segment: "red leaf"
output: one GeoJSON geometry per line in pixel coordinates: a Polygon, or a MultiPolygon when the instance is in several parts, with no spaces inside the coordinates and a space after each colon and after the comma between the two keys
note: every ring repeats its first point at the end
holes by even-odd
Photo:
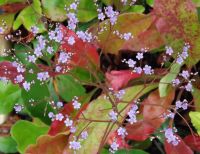
{"type": "Polygon", "coordinates": [[[106,77],[110,85],[114,90],[118,90],[123,87],[127,85],[130,80],[133,79],[141,77],[141,74],[135,73],[131,72],[133,71],[127,70],[123,70],[119,71],[111,71],[110,73],[106,73],[106,77]]]}
{"type": "Polygon", "coordinates": [[[10,80],[14,83],[15,83],[15,79],[17,75],[20,75],[20,73],[18,73],[17,69],[11,62],[5,61],[4,62],[0,62],[0,77],[4,77],[8,79],[9,80],[10,80]]]}
{"type": "Polygon", "coordinates": [[[192,149],[196,151],[200,152],[200,136],[196,135],[189,135],[187,136],[183,139],[186,144],[192,149]]]}
{"type": "Polygon", "coordinates": [[[64,50],[66,52],[71,52],[75,54],[72,57],[72,63],[73,61],[74,65],[79,65],[77,66],[83,67],[88,66],[89,62],[91,62],[96,65],[99,66],[99,56],[97,52],[96,48],[92,43],[86,42],[85,42],[77,36],[75,32],[66,28],[65,26],[61,25],[60,27],[62,32],[64,36],[60,49],[60,50],[64,50]],[[74,37],[75,43],[72,45],[68,44],[68,38],[71,37],[69,36],[74,37]]]}
{"type": "MultiPolygon", "coordinates": [[[[74,114],[74,109],[72,103],[73,102],[68,102],[70,103],[65,104],[63,110],[59,113],[63,113],[61,114],[71,116],[74,118],[72,119],[77,119],[83,111],[87,108],[88,104],[89,103],[84,103],[84,104],[79,111],[72,116],[73,112],[74,114]]],[[[54,136],[58,134],[59,133],[66,131],[68,129],[65,125],[64,122],[64,118],[62,121],[54,120],[51,125],[48,133],[49,135],[54,136]]]]}
{"type": "Polygon", "coordinates": [[[155,25],[156,24],[152,24],[146,31],[142,32],[136,37],[125,42],[122,48],[123,48],[123,50],[139,51],[143,48],[148,48],[149,51],[153,49],[161,47],[163,44],[164,46],[164,41],[157,29],[155,25]]]}
{"type": "Polygon", "coordinates": [[[180,141],[178,145],[177,146],[173,146],[175,145],[168,143],[165,139],[164,149],[165,147],[166,154],[193,154],[193,151],[189,148],[191,147],[188,147],[182,139],[178,136],[180,141]]]}
{"type": "Polygon", "coordinates": [[[119,149],[127,148],[131,147],[126,143],[125,139],[124,139],[116,133],[118,132],[116,131],[111,133],[110,133],[108,137],[107,142],[108,144],[112,144],[115,139],[118,145],[119,145],[119,149]]]}
{"type": "Polygon", "coordinates": [[[12,4],[7,4],[0,6],[0,10],[6,13],[15,13],[21,10],[27,6],[28,6],[28,3],[10,3],[12,4]]]}
{"type": "MultiPolygon", "coordinates": [[[[55,119],[52,123],[48,133],[49,135],[54,136],[57,134],[66,130],[66,127],[64,123],[64,120],[60,121],[56,120],[55,119]]],[[[64,115],[68,115],[68,116],[72,113],[74,109],[72,104],[71,102],[66,104],[65,103],[63,110],[59,113],[62,113],[64,115]]]]}
{"type": "Polygon", "coordinates": [[[155,128],[150,125],[149,124],[142,121],[140,122],[138,122],[132,125],[130,124],[129,123],[126,127],[126,131],[127,129],[128,135],[127,134],[126,138],[131,140],[142,141],[146,140],[149,136],[151,134],[155,131],[155,128]]]}
{"type": "Polygon", "coordinates": [[[161,124],[165,121],[165,120],[166,119],[161,116],[166,113],[174,98],[174,90],[170,90],[172,91],[167,95],[169,96],[163,97],[161,98],[159,95],[159,91],[157,90],[153,92],[148,96],[148,98],[144,100],[143,105],[144,105],[143,112],[144,120],[148,122],[150,124],[155,128],[159,128],[161,124]]]}

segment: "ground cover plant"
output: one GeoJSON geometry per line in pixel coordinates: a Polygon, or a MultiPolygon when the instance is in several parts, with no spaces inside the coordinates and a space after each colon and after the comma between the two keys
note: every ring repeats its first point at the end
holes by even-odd
{"type": "Polygon", "coordinates": [[[0,124],[0,153],[43,154],[108,154],[112,153],[121,154],[195,154],[200,153],[200,69],[200,0],[59,0],[0,0],[0,124]]]}

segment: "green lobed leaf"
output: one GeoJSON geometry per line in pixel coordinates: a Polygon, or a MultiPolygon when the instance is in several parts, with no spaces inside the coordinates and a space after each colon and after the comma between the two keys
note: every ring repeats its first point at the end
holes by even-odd
{"type": "Polygon", "coordinates": [[[200,7],[200,0],[192,0],[193,3],[198,7],[200,7]]]}
{"type": "Polygon", "coordinates": [[[14,139],[13,141],[13,138],[9,136],[5,136],[7,137],[0,137],[0,152],[7,153],[16,153],[17,151],[17,147],[16,149],[17,144],[16,143],[14,139]]]}
{"type": "MultiPolygon", "coordinates": [[[[66,20],[67,17],[65,7],[65,5],[68,9],[70,5],[71,4],[75,1],[71,0],[50,0],[52,1],[46,0],[42,0],[43,11],[45,15],[49,18],[54,21],[62,21],[66,20]],[[53,10],[55,11],[52,11],[53,10]]],[[[97,15],[96,6],[95,6],[93,1],[89,0],[81,0],[79,6],[78,4],[77,12],[77,16],[80,22],[87,22],[93,19],[98,16],[97,15]]]]}
{"type": "Polygon", "coordinates": [[[193,88],[192,94],[193,96],[195,107],[195,111],[200,111],[200,90],[196,88],[193,88]]]}
{"type": "Polygon", "coordinates": [[[143,13],[145,10],[144,6],[140,5],[134,5],[130,7],[126,12],[130,12],[143,13]]]}
{"type": "Polygon", "coordinates": [[[152,7],[153,7],[154,3],[154,0],[146,0],[147,4],[152,7]]]}
{"type": "Polygon", "coordinates": [[[182,66],[176,63],[172,65],[169,73],[163,77],[160,81],[159,86],[159,91],[160,97],[164,97],[167,96],[168,90],[170,86],[170,83],[171,85],[173,78],[174,80],[180,71],[181,67],[182,66]]]}
{"type": "Polygon", "coordinates": [[[41,19],[42,15],[42,10],[41,5],[39,0],[33,0],[33,3],[29,6],[23,9],[19,14],[14,22],[13,27],[14,30],[16,30],[23,24],[26,29],[30,31],[31,31],[31,27],[36,27],[40,30],[38,32],[40,33],[45,31],[45,27],[44,24],[41,19]]]}
{"type": "Polygon", "coordinates": [[[190,112],[189,115],[191,119],[191,121],[193,125],[196,129],[198,134],[200,135],[200,112],[190,112]]]}
{"type": "Polygon", "coordinates": [[[40,119],[47,124],[49,124],[51,123],[51,119],[48,117],[48,113],[51,112],[55,112],[55,111],[49,103],[50,100],[49,99],[50,95],[47,83],[40,84],[42,83],[37,79],[37,72],[39,72],[38,68],[34,67],[32,67],[32,68],[35,73],[26,73],[25,78],[27,82],[31,82],[34,81],[35,83],[31,85],[30,89],[28,92],[24,89],[22,89],[22,97],[24,101],[24,105],[31,114],[31,115],[40,119]],[[30,102],[30,100],[35,100],[32,102],[30,102]]]}
{"type": "Polygon", "coordinates": [[[0,114],[9,114],[13,109],[14,104],[17,103],[17,102],[21,96],[21,91],[19,87],[17,86],[19,85],[15,85],[10,82],[8,82],[8,84],[5,83],[1,81],[0,84],[0,114]]]}
{"type": "MultiPolygon", "coordinates": [[[[93,120],[109,120],[109,112],[111,111],[112,105],[108,99],[105,99],[105,95],[102,95],[95,100],[91,102],[87,108],[88,109],[83,112],[84,117],[81,114],[78,121],[79,122],[75,125],[77,129],[76,133],[72,136],[71,134],[70,140],[73,140],[73,137],[75,135],[75,136],[79,134],[84,128],[88,133],[89,135],[87,139],[82,142],[81,141],[82,147],[78,152],[80,154],[84,154],[87,150],[87,153],[97,153],[101,142],[102,138],[106,132],[106,127],[111,128],[112,131],[114,131],[118,128],[116,124],[112,129],[110,123],[104,122],[93,122],[91,123],[90,121],[84,120],[84,118],[88,119],[93,120]]],[[[151,84],[153,85],[148,85],[145,87],[142,85],[134,86],[130,88],[125,89],[125,94],[123,97],[122,101],[129,102],[140,97],[146,93],[157,87],[157,84],[151,84]]],[[[121,116],[118,119],[119,123],[123,121],[123,117],[129,109],[130,106],[127,106],[127,108],[121,112],[121,116]]],[[[118,110],[121,110],[128,104],[124,103],[119,103],[117,106],[118,110]]],[[[65,152],[66,153],[72,153],[71,149],[67,148],[66,147],[65,152]]]]}
{"type": "Polygon", "coordinates": [[[11,134],[12,138],[16,141],[17,145],[17,150],[18,148],[19,152],[23,154],[24,153],[26,148],[31,144],[35,144],[36,143],[36,139],[41,135],[46,134],[48,130],[48,127],[41,127],[36,125],[31,122],[23,120],[19,120],[21,121],[16,122],[11,129],[11,134]]]}
{"type": "Polygon", "coordinates": [[[71,101],[74,97],[75,96],[81,96],[85,94],[85,89],[79,82],[75,81],[73,77],[69,75],[60,75],[56,77],[56,81],[58,88],[59,95],[66,101],[71,101]]]}

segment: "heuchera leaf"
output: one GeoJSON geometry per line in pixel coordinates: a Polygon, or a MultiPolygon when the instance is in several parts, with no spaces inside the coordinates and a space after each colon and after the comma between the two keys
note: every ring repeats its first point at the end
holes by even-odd
{"type": "MultiPolygon", "coordinates": [[[[65,7],[66,5],[66,8],[69,8],[70,4],[71,4],[75,1],[71,0],[50,0],[52,1],[46,0],[42,0],[42,5],[44,10],[43,10],[45,15],[49,18],[54,21],[62,21],[66,20],[67,17],[65,7]],[[55,11],[52,11],[53,10],[55,11]]],[[[80,22],[87,22],[98,16],[97,15],[96,6],[95,6],[93,1],[89,0],[81,0],[77,8],[77,17],[80,22]]]]}
{"type": "Polygon", "coordinates": [[[45,31],[44,22],[43,24],[41,20],[42,14],[41,16],[42,11],[40,1],[38,0],[33,0],[33,3],[29,6],[23,9],[19,14],[14,22],[13,27],[14,30],[16,30],[23,24],[27,30],[31,31],[31,27],[36,27],[40,30],[37,31],[40,33],[45,31]]]}
{"type": "MultiPolygon", "coordinates": [[[[82,106],[79,111],[74,110],[74,108],[72,104],[72,102],[70,102],[64,105],[64,108],[59,112],[63,114],[63,115],[67,115],[71,117],[71,119],[72,119],[76,120],[87,107],[88,105],[88,103],[93,95],[96,91],[95,88],[92,92],[88,93],[83,96],[79,97],[79,100],[78,100],[82,105],[80,106],[82,106]]],[[[58,134],[66,131],[70,129],[69,128],[65,126],[64,119],[62,121],[54,120],[51,124],[48,134],[54,136],[58,134]]]]}
{"type": "Polygon", "coordinates": [[[18,149],[20,153],[24,153],[26,148],[31,144],[32,144],[36,143],[36,139],[41,135],[46,133],[48,131],[48,127],[41,127],[37,126],[30,122],[22,120],[16,122],[11,129],[11,134],[13,139],[16,141],[17,145],[17,149],[18,149]]]}
{"type": "Polygon", "coordinates": [[[80,96],[84,95],[86,91],[85,89],[79,82],[75,81],[73,77],[69,75],[60,75],[56,77],[56,81],[55,82],[57,83],[59,95],[67,102],[71,101],[74,97],[75,96],[79,97],[80,96]]]}
{"type": "Polygon", "coordinates": [[[189,114],[189,115],[191,119],[191,121],[193,125],[196,129],[198,134],[200,135],[200,112],[192,112],[192,110],[189,114]]]}
{"type": "MultiPolygon", "coordinates": [[[[111,125],[107,122],[94,122],[97,120],[109,120],[109,115],[107,114],[111,111],[108,109],[112,108],[112,104],[107,99],[106,100],[104,95],[102,95],[95,100],[90,103],[85,111],[83,112],[84,116],[81,114],[75,126],[77,129],[76,133],[72,135],[70,135],[70,141],[73,140],[73,136],[75,135],[75,136],[79,134],[83,129],[84,127],[88,134],[88,138],[82,142],[82,148],[77,152],[80,154],[84,154],[86,150],[88,154],[89,153],[98,153],[98,150],[102,140],[102,138],[106,132],[106,128],[112,128],[110,127],[111,125]],[[96,120],[92,123],[89,121],[84,118],[92,120],[96,120]]],[[[132,99],[136,99],[144,94],[157,87],[157,84],[153,84],[151,85],[147,85],[146,87],[142,86],[144,85],[134,86],[125,90],[126,91],[124,97],[123,95],[123,101],[127,101],[129,102],[134,100],[132,99]]],[[[119,103],[117,107],[120,110],[126,107],[126,103],[119,103]]],[[[71,149],[69,149],[69,144],[63,153],[63,154],[67,154],[72,153],[71,149]]],[[[120,114],[124,117],[126,113],[129,108],[129,106],[120,114]]],[[[115,125],[111,130],[112,132],[116,130],[117,126],[115,125]]],[[[119,121],[120,121],[124,120],[120,117],[119,121]]]]}
{"type": "Polygon", "coordinates": [[[65,146],[66,146],[68,140],[68,136],[69,132],[64,132],[66,133],[56,135],[56,136],[43,135],[38,138],[36,143],[37,144],[31,145],[26,149],[25,154],[62,154],[63,151],[65,146]]]}
{"type": "Polygon", "coordinates": [[[6,24],[6,28],[3,28],[3,33],[4,35],[8,34],[11,30],[14,19],[15,14],[13,13],[9,14],[1,14],[0,17],[0,21],[4,21],[6,24]]]}
{"type": "MultiPolygon", "coordinates": [[[[48,134],[52,136],[56,136],[55,135],[62,132],[66,130],[66,127],[64,123],[64,119],[63,121],[54,120],[51,124],[48,134]]],[[[62,115],[66,115],[70,116],[70,115],[74,110],[72,103],[71,102],[66,104],[65,104],[63,109],[60,113],[64,114],[62,115]]]]}
{"type": "MultiPolygon", "coordinates": [[[[151,16],[137,13],[125,13],[118,16],[117,22],[113,27],[109,22],[111,21],[107,20],[106,20],[98,25],[94,26],[92,26],[90,30],[94,35],[98,34],[97,35],[99,41],[97,43],[101,49],[105,52],[114,54],[118,54],[119,50],[125,49],[123,47],[126,40],[122,39],[118,36],[112,32],[117,30],[122,34],[130,32],[133,36],[134,37],[136,37],[141,33],[147,30],[151,25],[153,21],[153,19],[151,16]],[[103,31],[103,32],[98,33],[100,28],[103,28],[101,27],[106,27],[103,31]]],[[[135,42],[130,42],[133,43],[135,42]]]]}
{"type": "Polygon", "coordinates": [[[135,73],[130,70],[124,70],[118,71],[112,70],[114,71],[108,72],[106,74],[106,78],[108,81],[108,82],[113,89],[115,90],[119,90],[121,88],[125,87],[131,79],[139,78],[142,75],[140,74],[135,73]]]}
{"type": "Polygon", "coordinates": [[[174,98],[174,90],[170,90],[172,91],[166,97],[160,98],[158,90],[156,90],[149,95],[148,98],[143,101],[142,105],[144,106],[143,109],[142,113],[144,120],[142,121],[140,121],[135,124],[131,125],[132,124],[127,124],[126,126],[128,134],[127,137],[129,139],[140,141],[142,141],[146,140],[149,136],[151,134],[158,128],[162,125],[161,124],[166,120],[160,116],[166,113],[168,108],[171,104],[174,98]]]}
{"type": "Polygon", "coordinates": [[[199,61],[200,57],[200,47],[199,43],[200,39],[199,35],[200,31],[200,25],[199,23],[195,5],[193,4],[191,0],[167,0],[169,1],[163,0],[155,0],[153,13],[156,17],[157,18],[156,25],[159,31],[165,39],[166,43],[166,44],[170,44],[174,49],[175,54],[174,55],[175,58],[182,48],[184,43],[189,43],[191,47],[189,51],[189,57],[186,61],[187,66],[191,66],[195,64],[199,61]]]}
{"type": "Polygon", "coordinates": [[[155,24],[152,24],[150,27],[143,32],[142,32],[137,36],[125,42],[122,48],[124,50],[139,51],[143,48],[148,48],[146,49],[151,50],[161,47],[163,44],[164,46],[164,41],[160,34],[155,26],[155,24]]]}
{"type": "Polygon", "coordinates": [[[144,100],[142,104],[144,105],[143,110],[143,114],[144,120],[150,124],[155,128],[159,128],[161,125],[165,120],[165,118],[161,116],[166,113],[173,101],[174,100],[175,92],[172,88],[171,90],[167,96],[162,98],[159,95],[158,89],[150,94],[147,99],[144,100]]]}
{"type": "Polygon", "coordinates": [[[7,136],[5,137],[0,137],[0,152],[5,153],[16,153],[17,152],[16,145],[17,147],[16,142],[11,138],[13,137],[7,136]]]}
{"type": "Polygon", "coordinates": [[[5,83],[1,81],[0,82],[0,114],[9,114],[13,109],[14,104],[17,103],[17,102],[21,96],[21,91],[18,85],[15,85],[10,82],[6,83],[5,83]]]}
{"type": "Polygon", "coordinates": [[[67,52],[71,52],[74,53],[71,60],[73,64],[73,65],[82,67],[86,67],[87,66],[91,63],[97,66],[99,66],[99,56],[97,52],[96,48],[92,43],[84,42],[76,35],[76,33],[62,25],[60,27],[64,36],[64,38],[61,45],[60,50],[63,50],[67,52]],[[75,43],[72,45],[68,44],[68,39],[70,36],[75,38],[75,43]]]}
{"type": "Polygon", "coordinates": [[[28,72],[25,75],[25,79],[27,82],[31,82],[33,81],[36,83],[32,84],[31,83],[30,90],[27,92],[23,87],[22,92],[22,96],[24,103],[24,105],[31,114],[31,115],[40,119],[47,124],[49,124],[51,123],[51,119],[48,117],[48,113],[51,112],[56,112],[53,108],[49,103],[50,100],[49,99],[50,95],[47,83],[40,84],[42,83],[37,79],[37,72],[39,72],[39,69],[35,66],[31,66],[31,67],[34,72],[33,74],[28,72]],[[32,100],[32,102],[29,101],[32,100]]]}
{"type": "Polygon", "coordinates": [[[0,10],[5,13],[15,13],[23,9],[24,8],[29,4],[25,3],[21,2],[23,3],[16,2],[18,3],[12,3],[1,5],[0,6],[0,10]]]}
{"type": "Polygon", "coordinates": [[[195,111],[199,111],[200,113],[200,90],[196,88],[193,88],[192,94],[193,96],[195,108],[195,111]]]}
{"type": "Polygon", "coordinates": [[[177,146],[172,145],[174,144],[168,143],[165,139],[165,143],[164,146],[166,154],[193,154],[193,151],[189,148],[191,147],[188,147],[185,143],[181,138],[182,137],[176,136],[179,137],[180,142],[179,142],[177,146]]]}
{"type": "Polygon", "coordinates": [[[193,150],[198,151],[196,152],[200,151],[200,136],[198,135],[189,135],[187,136],[183,139],[186,144],[193,150]]]}
{"type": "Polygon", "coordinates": [[[173,79],[175,79],[180,71],[181,67],[182,66],[176,63],[172,65],[168,74],[167,74],[160,80],[159,87],[159,93],[160,97],[164,97],[167,96],[168,92],[169,92],[170,84],[171,84],[173,79]]]}
{"type": "Polygon", "coordinates": [[[13,82],[14,83],[15,83],[15,79],[17,75],[20,75],[20,73],[18,73],[17,68],[11,63],[13,62],[4,61],[2,62],[0,62],[0,77],[4,77],[9,80],[13,82]]]}
{"type": "Polygon", "coordinates": [[[143,141],[147,139],[155,130],[155,128],[149,124],[145,122],[141,121],[139,122],[138,122],[132,125],[127,124],[126,127],[126,131],[127,129],[128,135],[126,137],[127,139],[132,140],[139,141],[143,141]]]}

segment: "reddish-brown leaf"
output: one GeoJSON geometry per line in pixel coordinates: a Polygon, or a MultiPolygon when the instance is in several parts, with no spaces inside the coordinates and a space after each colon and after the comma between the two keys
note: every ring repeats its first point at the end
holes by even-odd
{"type": "MultiPolygon", "coordinates": [[[[98,38],[97,42],[98,46],[102,49],[102,51],[107,53],[118,54],[119,52],[119,50],[124,50],[124,43],[126,43],[126,40],[121,38],[115,34],[112,33],[117,30],[118,32],[119,30],[120,34],[129,33],[129,32],[135,37],[136,37],[141,33],[145,31],[150,27],[153,22],[153,17],[149,15],[142,14],[136,13],[124,13],[120,15],[119,14],[116,24],[112,26],[109,22],[110,21],[106,20],[103,22],[97,25],[91,27],[90,30],[95,36],[96,34],[98,38]],[[103,29],[103,31],[100,30],[103,29]]],[[[129,43],[131,44],[132,42],[135,46],[136,45],[135,42],[130,41],[129,43]]],[[[145,47],[145,43],[143,47],[144,48],[145,47]]]]}
{"type": "Polygon", "coordinates": [[[143,105],[144,105],[143,110],[143,116],[145,121],[146,121],[154,127],[157,128],[159,128],[161,124],[165,121],[165,119],[162,115],[166,113],[169,108],[169,107],[174,99],[174,94],[175,94],[174,90],[171,89],[171,90],[168,95],[169,96],[163,97],[161,98],[159,95],[159,91],[157,90],[153,92],[149,95],[147,99],[144,100],[143,105]]]}
{"type": "Polygon", "coordinates": [[[127,70],[115,71],[114,70],[108,73],[107,71],[106,76],[106,80],[107,78],[108,82],[110,85],[114,90],[118,90],[126,86],[131,79],[133,79],[141,77],[141,74],[134,73],[130,70],[127,70]]]}
{"type": "Polygon", "coordinates": [[[153,133],[155,130],[156,129],[147,123],[143,121],[139,121],[141,122],[138,122],[132,125],[131,124],[127,124],[126,129],[128,133],[129,134],[125,137],[130,140],[143,141],[147,139],[148,137],[149,139],[149,135],[153,133]]]}
{"type": "Polygon", "coordinates": [[[187,136],[183,139],[186,144],[192,149],[196,151],[200,152],[200,136],[196,135],[189,135],[187,136]]]}
{"type": "Polygon", "coordinates": [[[107,142],[109,145],[113,143],[115,140],[119,146],[119,149],[129,148],[130,147],[122,137],[117,134],[117,131],[110,133],[108,137],[107,142]]]}
{"type": "Polygon", "coordinates": [[[125,42],[122,48],[124,50],[139,51],[143,48],[148,48],[148,50],[152,50],[160,47],[163,45],[164,45],[164,41],[162,37],[158,31],[154,23],[147,29],[147,30],[141,33],[136,37],[125,42]]]}
{"type": "Polygon", "coordinates": [[[10,3],[12,4],[7,4],[0,6],[0,10],[6,13],[15,13],[21,10],[27,6],[29,5],[26,3],[10,3]]]}
{"type": "Polygon", "coordinates": [[[99,56],[97,52],[96,48],[92,43],[86,42],[85,42],[76,35],[76,33],[71,30],[67,29],[65,26],[61,25],[60,27],[64,36],[60,49],[60,50],[64,50],[66,52],[70,52],[75,54],[72,57],[72,62],[75,66],[86,67],[87,67],[90,62],[91,62],[97,66],[99,66],[99,56]],[[74,37],[75,41],[76,42],[72,45],[68,44],[68,39],[70,36],[74,37]]]}
{"type": "Polygon", "coordinates": [[[170,44],[173,48],[175,52],[173,56],[176,57],[179,51],[180,52],[181,51],[184,43],[185,42],[189,43],[191,47],[189,51],[189,57],[186,61],[187,65],[191,66],[195,64],[199,61],[200,57],[199,49],[200,49],[199,43],[200,39],[199,35],[200,33],[200,25],[198,19],[198,17],[195,5],[192,2],[192,0],[155,0],[154,7],[153,15],[155,15],[156,19],[156,26],[158,30],[164,38],[166,43],[166,44],[170,44]]]}
{"type": "Polygon", "coordinates": [[[178,145],[177,146],[173,146],[175,145],[168,143],[165,139],[165,143],[164,146],[166,154],[193,154],[193,151],[189,148],[191,147],[188,147],[182,139],[178,136],[180,141],[178,145]]]}
{"type": "MultiPolygon", "coordinates": [[[[48,133],[49,135],[54,136],[59,133],[64,132],[62,131],[66,131],[67,128],[66,127],[64,123],[64,120],[60,121],[56,120],[55,119],[52,123],[48,133]]],[[[63,110],[59,113],[62,113],[64,115],[70,115],[73,111],[74,109],[72,104],[71,102],[66,104],[65,103],[63,110]]]]}
{"type": "Polygon", "coordinates": [[[65,133],[67,134],[59,134],[55,136],[44,135],[40,136],[37,140],[37,143],[33,145],[30,145],[26,150],[25,154],[62,154],[63,151],[67,143],[68,139],[68,134],[70,133],[65,133]]]}
{"type": "Polygon", "coordinates": [[[15,82],[15,80],[16,76],[20,74],[21,73],[18,73],[17,69],[11,62],[5,61],[4,62],[0,62],[0,77],[4,77],[8,79],[9,80],[11,80],[14,84],[15,82]]]}

